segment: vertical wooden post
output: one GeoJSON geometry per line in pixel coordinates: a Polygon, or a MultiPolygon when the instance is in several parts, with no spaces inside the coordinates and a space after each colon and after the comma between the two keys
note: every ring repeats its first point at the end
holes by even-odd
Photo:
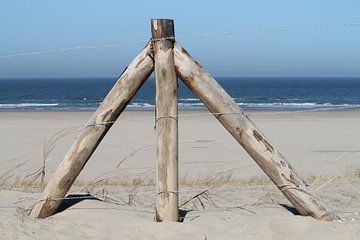
{"type": "Polygon", "coordinates": [[[178,91],[177,80],[175,71],[173,50],[174,44],[174,27],[173,20],[165,19],[152,19],[151,24],[155,64],[156,88],[156,126],[157,148],[156,152],[157,156],[157,185],[156,208],[156,212],[155,221],[178,221],[178,130],[178,105],[178,91]]]}
{"type": "Polygon", "coordinates": [[[214,115],[255,161],[276,185],[285,196],[302,215],[308,215],[321,220],[332,220],[337,219],[337,216],[327,209],[323,203],[315,196],[310,187],[300,176],[270,142],[261,132],[236,103],[207,71],[201,66],[179,45],[175,43],[174,50],[176,71],[179,77],[205,105],[214,115]]]}
{"type": "Polygon", "coordinates": [[[30,215],[34,218],[45,218],[55,214],[60,204],[78,175],[107,132],[145,81],[149,77],[153,70],[153,60],[151,56],[151,47],[149,43],[146,47],[132,62],[119,78],[114,86],[102,103],[90,119],[66,155],[47,185],[41,197],[32,210],[30,215]]]}

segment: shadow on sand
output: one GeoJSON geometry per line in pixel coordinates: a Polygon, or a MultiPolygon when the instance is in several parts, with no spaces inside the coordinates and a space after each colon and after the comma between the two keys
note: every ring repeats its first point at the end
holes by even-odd
{"type": "Polygon", "coordinates": [[[301,215],[298,211],[297,209],[292,206],[285,204],[279,204],[280,206],[284,208],[290,212],[294,215],[301,215]]]}
{"type": "Polygon", "coordinates": [[[66,197],[61,203],[56,213],[62,212],[63,211],[71,207],[76,204],[81,202],[85,200],[93,200],[102,201],[102,200],[89,194],[71,194],[67,196],[66,197]]]}

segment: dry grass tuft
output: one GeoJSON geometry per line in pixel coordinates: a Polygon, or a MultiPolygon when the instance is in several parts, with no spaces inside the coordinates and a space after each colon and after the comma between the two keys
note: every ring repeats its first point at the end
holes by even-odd
{"type": "Polygon", "coordinates": [[[233,178],[233,170],[229,171],[214,173],[210,173],[203,176],[200,175],[195,178],[191,178],[187,176],[182,177],[180,181],[180,187],[201,187],[209,189],[227,185],[260,185],[272,183],[271,182],[268,177],[264,176],[258,176],[246,178],[233,178]]]}
{"type": "Polygon", "coordinates": [[[44,190],[45,186],[45,185],[46,163],[51,152],[52,152],[56,145],[59,140],[78,130],[80,128],[76,126],[75,127],[71,127],[63,129],[58,131],[54,134],[47,140],[45,138],[44,142],[43,153],[42,151],[43,159],[42,166],[39,170],[39,174],[41,175],[40,186],[41,184],[41,189],[44,190]]]}
{"type": "Polygon", "coordinates": [[[357,169],[354,173],[354,178],[356,179],[360,179],[360,169],[357,169]]]}
{"type": "Polygon", "coordinates": [[[40,188],[40,184],[39,181],[35,181],[39,178],[28,177],[12,176],[14,177],[4,179],[2,174],[2,176],[0,176],[1,180],[0,181],[0,189],[3,190],[12,190],[29,191],[33,191],[35,188],[36,190],[40,188]]]}
{"type": "Polygon", "coordinates": [[[25,176],[17,176],[15,173],[16,170],[25,165],[25,162],[18,165],[6,171],[0,175],[0,188],[5,190],[20,190],[27,191],[36,189],[40,188],[43,190],[46,184],[45,181],[46,167],[46,163],[52,150],[56,147],[56,143],[61,139],[77,130],[80,127],[70,127],[61,130],[57,132],[53,135],[47,140],[45,139],[42,153],[43,157],[42,162],[42,166],[34,172],[26,174],[25,176]],[[37,180],[40,179],[40,182],[37,180]]]}
{"type": "Polygon", "coordinates": [[[189,197],[189,199],[188,199],[181,204],[180,204],[179,208],[185,209],[187,210],[191,209],[192,210],[198,210],[200,209],[205,210],[207,205],[217,208],[219,208],[218,207],[212,199],[208,190],[203,190],[205,191],[201,191],[201,192],[189,197]]]}
{"type": "Polygon", "coordinates": [[[22,190],[27,191],[39,187],[39,183],[37,181],[40,175],[39,176],[39,171],[36,171],[32,173],[29,173],[24,176],[19,176],[15,174],[15,171],[24,165],[25,165],[25,163],[21,163],[12,168],[11,169],[4,172],[0,175],[0,189],[5,190],[22,190]]]}
{"type": "MultiPolygon", "coordinates": [[[[183,176],[180,180],[179,184],[180,188],[194,188],[206,190],[226,186],[254,186],[269,185],[274,184],[265,176],[258,176],[246,178],[234,178],[232,174],[228,172],[220,172],[211,174],[201,175],[194,177],[183,176]]],[[[131,193],[138,191],[142,188],[154,188],[156,184],[154,176],[151,174],[137,177],[132,177],[129,175],[125,175],[121,178],[114,176],[107,178],[106,177],[89,181],[90,180],[85,180],[77,179],[72,186],[80,188],[84,191],[89,193],[99,189],[120,187],[131,193]]],[[[40,189],[41,185],[38,172],[31,173],[24,176],[18,176],[13,173],[15,169],[23,165],[23,163],[5,172],[0,175],[0,188],[8,190],[19,189],[17,190],[31,191],[40,189]]],[[[332,175],[310,175],[306,177],[307,182],[315,187],[330,181],[333,183],[339,183],[344,180],[351,181],[355,181],[360,179],[360,169],[350,174],[338,176],[332,175]]]]}

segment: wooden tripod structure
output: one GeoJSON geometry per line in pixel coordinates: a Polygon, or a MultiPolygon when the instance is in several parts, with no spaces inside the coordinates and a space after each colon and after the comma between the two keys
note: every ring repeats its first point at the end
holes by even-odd
{"type": "Polygon", "coordinates": [[[62,200],[94,151],[113,124],[149,76],[155,69],[156,83],[156,102],[157,174],[156,221],[178,221],[179,202],[178,197],[178,114],[177,78],[178,76],[205,105],[254,160],[298,211],[301,215],[310,216],[322,220],[334,220],[338,217],[327,209],[323,203],[316,197],[309,186],[274,147],[236,103],[207,71],[197,62],[175,40],[173,19],[152,19],[152,39],[126,69],[120,77],[73,144],[47,185],[40,199],[32,210],[30,215],[35,218],[44,218],[55,214],[62,200]]]}

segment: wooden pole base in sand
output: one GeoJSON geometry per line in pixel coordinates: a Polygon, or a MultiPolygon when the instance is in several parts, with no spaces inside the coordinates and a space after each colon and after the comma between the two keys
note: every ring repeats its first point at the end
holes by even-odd
{"type": "Polygon", "coordinates": [[[309,215],[317,219],[324,220],[332,220],[337,219],[337,216],[330,212],[319,199],[315,196],[310,187],[296,172],[286,160],[274,147],[236,103],[207,71],[194,60],[179,44],[175,43],[174,51],[175,57],[175,67],[178,76],[205,105],[228,131],[239,143],[255,161],[276,185],[297,210],[302,215],[309,215]]]}
{"type": "Polygon", "coordinates": [[[91,118],[74,143],[55,172],[50,181],[47,185],[39,200],[32,210],[30,215],[34,218],[45,218],[55,214],[60,204],[78,175],[107,132],[111,127],[115,121],[125,108],[129,102],[152,72],[154,64],[151,55],[151,46],[149,43],[142,52],[136,57],[119,78],[114,86],[97,110],[91,118]]]}
{"type": "Polygon", "coordinates": [[[156,150],[157,160],[156,172],[157,179],[156,212],[155,221],[178,221],[178,207],[179,203],[178,196],[178,108],[178,86],[174,63],[174,29],[173,20],[163,19],[154,19],[151,23],[155,64],[156,88],[156,130],[157,146],[156,150]]]}

